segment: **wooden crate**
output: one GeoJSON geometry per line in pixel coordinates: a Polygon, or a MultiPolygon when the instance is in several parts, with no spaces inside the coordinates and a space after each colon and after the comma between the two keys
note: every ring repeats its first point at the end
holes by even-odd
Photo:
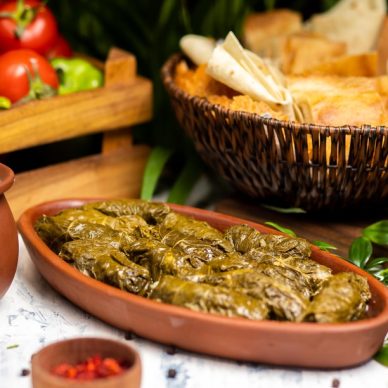
{"type": "Polygon", "coordinates": [[[152,116],[152,82],[136,74],[136,58],[129,53],[115,48],[110,51],[104,67],[105,83],[103,88],[56,97],[42,101],[36,101],[0,113],[0,154],[96,133],[104,133],[101,154],[86,157],[32,170],[17,174],[14,185],[6,195],[16,219],[22,211],[34,204],[52,199],[81,196],[86,197],[106,196],[111,197],[135,197],[139,195],[142,177],[149,150],[147,146],[133,145],[130,127],[150,120],[152,116]]]}

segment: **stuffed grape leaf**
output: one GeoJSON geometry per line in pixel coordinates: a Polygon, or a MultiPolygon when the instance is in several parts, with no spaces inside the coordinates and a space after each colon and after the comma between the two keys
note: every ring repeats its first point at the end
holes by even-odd
{"type": "Polygon", "coordinates": [[[151,298],[161,302],[168,303],[189,308],[196,311],[208,312],[230,317],[239,317],[258,320],[265,319],[268,314],[268,310],[265,304],[259,299],[251,297],[230,289],[182,280],[171,276],[163,276],[152,291],[150,297],[151,298]]]}

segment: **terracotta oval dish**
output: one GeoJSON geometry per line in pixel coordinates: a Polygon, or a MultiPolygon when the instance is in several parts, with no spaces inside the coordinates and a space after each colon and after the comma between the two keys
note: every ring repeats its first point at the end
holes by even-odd
{"type": "Polygon", "coordinates": [[[32,356],[32,380],[34,388],[63,388],[67,387],[75,388],[79,387],[86,388],[119,388],[124,387],[139,388],[141,380],[141,362],[138,353],[133,349],[127,345],[121,342],[109,339],[97,338],[75,338],[50,344],[32,356]],[[91,381],[73,380],[57,376],[52,373],[52,369],[57,365],[65,363],[72,365],[82,362],[88,358],[98,354],[102,358],[114,358],[118,360],[125,360],[128,365],[128,369],[120,375],[91,381]]]}
{"type": "Polygon", "coordinates": [[[14,277],[17,265],[18,253],[18,238],[16,224],[4,194],[12,185],[14,181],[14,173],[10,168],[0,163],[0,221],[1,219],[0,228],[0,299],[8,289],[14,277]]]}
{"type": "MultiPolygon", "coordinates": [[[[31,208],[23,213],[19,221],[19,229],[34,263],[42,275],[56,290],[83,309],[108,323],[124,330],[128,330],[152,340],[197,352],[239,360],[243,360],[282,365],[331,368],[350,367],[367,361],[380,347],[388,330],[388,291],[384,285],[357,267],[336,256],[313,247],[312,259],[331,268],[334,273],[342,271],[352,271],[365,276],[368,280],[372,295],[367,318],[359,321],[344,323],[296,323],[265,320],[257,321],[225,317],[193,311],[180,307],[161,303],[125,292],[84,275],[57,256],[40,238],[34,229],[34,223],[42,214],[53,215],[66,208],[77,207],[97,199],[69,199],[44,203],[31,208]]],[[[238,224],[247,224],[264,233],[279,233],[265,226],[222,214],[179,205],[170,205],[172,210],[207,222],[222,231],[230,226],[238,224]]]]}

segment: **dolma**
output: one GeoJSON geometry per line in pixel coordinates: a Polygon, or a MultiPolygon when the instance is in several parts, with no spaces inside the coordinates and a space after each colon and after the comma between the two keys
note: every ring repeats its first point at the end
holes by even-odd
{"type": "Polygon", "coordinates": [[[206,273],[206,274],[210,271],[206,265],[199,268],[193,266],[189,256],[170,247],[157,240],[140,239],[128,247],[125,252],[131,260],[146,268],[150,271],[152,279],[156,282],[163,275],[172,275],[178,277],[186,277],[184,276],[206,273]]]}
{"type": "Polygon", "coordinates": [[[57,252],[59,251],[63,243],[72,240],[69,231],[75,223],[82,222],[91,222],[89,220],[105,216],[96,211],[85,212],[81,209],[75,208],[77,209],[67,209],[54,216],[50,216],[44,215],[37,220],[34,226],[40,236],[50,248],[57,252]]]}
{"type": "Polygon", "coordinates": [[[309,285],[308,279],[295,269],[286,266],[269,264],[264,263],[256,266],[255,269],[257,272],[262,273],[283,284],[287,286],[293,290],[303,295],[304,297],[309,298],[313,295],[309,285]]]}
{"type": "Polygon", "coordinates": [[[232,244],[236,251],[243,254],[251,250],[251,249],[261,247],[260,242],[263,237],[261,233],[255,229],[246,225],[235,225],[228,228],[225,232],[225,238],[232,244]]]}
{"type": "Polygon", "coordinates": [[[275,252],[284,256],[292,255],[293,256],[309,257],[311,253],[311,247],[307,240],[300,238],[278,235],[266,234],[262,234],[255,229],[247,225],[235,225],[225,230],[225,237],[239,253],[247,253],[252,249],[256,249],[265,252],[275,252]]]}
{"type": "Polygon", "coordinates": [[[322,286],[331,276],[331,269],[308,258],[295,256],[284,256],[273,254],[258,252],[256,250],[252,250],[245,255],[249,259],[254,259],[258,264],[263,265],[265,264],[288,268],[299,273],[300,277],[304,278],[310,292],[311,296],[317,294],[320,290],[322,286]]]}
{"type": "Polygon", "coordinates": [[[231,271],[239,269],[255,268],[259,264],[255,260],[240,254],[236,252],[227,253],[212,260],[207,264],[213,272],[222,272],[231,271]]]}
{"type": "Polygon", "coordinates": [[[172,229],[165,234],[161,240],[161,242],[187,255],[189,258],[191,264],[194,268],[198,268],[212,260],[225,254],[223,251],[215,246],[210,245],[204,241],[191,236],[187,236],[182,233],[178,230],[172,229]]]}
{"type": "Polygon", "coordinates": [[[248,269],[244,269],[214,274],[206,276],[203,280],[205,283],[224,287],[236,290],[250,296],[264,301],[268,307],[272,317],[276,319],[294,321],[298,320],[304,313],[308,305],[309,301],[307,298],[298,292],[291,289],[285,285],[261,273],[248,269]]]}
{"type": "Polygon", "coordinates": [[[115,247],[106,244],[106,241],[92,240],[76,240],[64,243],[58,255],[71,264],[76,268],[86,275],[132,293],[143,295],[146,293],[151,280],[149,272],[146,268],[139,266],[128,259],[125,254],[115,247]]]}
{"type": "Polygon", "coordinates": [[[366,279],[352,272],[334,274],[324,286],[319,294],[315,296],[307,309],[303,318],[304,321],[324,323],[341,322],[353,321],[361,318],[365,315],[366,309],[366,303],[371,297],[370,291],[366,279]]]}
{"type": "Polygon", "coordinates": [[[170,211],[170,209],[167,205],[160,203],[149,202],[136,199],[127,200],[123,199],[121,200],[115,200],[90,203],[84,206],[85,210],[91,208],[99,211],[104,214],[115,217],[131,215],[137,215],[143,218],[147,223],[155,225],[163,221],[163,220],[170,211]]]}
{"type": "Polygon", "coordinates": [[[171,211],[165,218],[160,226],[160,233],[162,238],[172,230],[177,230],[184,235],[198,239],[210,244],[210,245],[218,248],[225,252],[232,252],[233,248],[232,244],[224,238],[223,234],[218,230],[214,228],[204,221],[200,221],[171,211]]]}
{"type": "Polygon", "coordinates": [[[258,320],[265,319],[268,314],[268,310],[265,304],[260,300],[226,288],[204,284],[200,284],[175,278],[171,276],[163,276],[150,294],[150,298],[162,302],[185,307],[193,310],[217,314],[230,317],[239,317],[258,320]]]}

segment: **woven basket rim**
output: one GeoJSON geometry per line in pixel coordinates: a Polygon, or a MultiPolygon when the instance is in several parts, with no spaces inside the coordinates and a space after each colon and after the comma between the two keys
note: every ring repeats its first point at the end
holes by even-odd
{"type": "Polygon", "coordinates": [[[388,126],[374,126],[365,124],[360,127],[350,125],[336,126],[308,123],[300,123],[293,121],[287,121],[274,118],[266,118],[256,113],[241,111],[237,111],[218,104],[211,103],[205,98],[192,95],[177,86],[174,80],[175,68],[180,60],[187,59],[183,54],[178,52],[171,55],[164,64],[161,70],[161,75],[164,85],[175,95],[193,103],[196,106],[201,106],[208,109],[215,109],[223,115],[232,115],[236,117],[249,119],[260,122],[267,125],[278,125],[292,130],[306,132],[304,131],[324,133],[344,132],[348,134],[355,132],[381,133],[388,136],[388,126]]]}

